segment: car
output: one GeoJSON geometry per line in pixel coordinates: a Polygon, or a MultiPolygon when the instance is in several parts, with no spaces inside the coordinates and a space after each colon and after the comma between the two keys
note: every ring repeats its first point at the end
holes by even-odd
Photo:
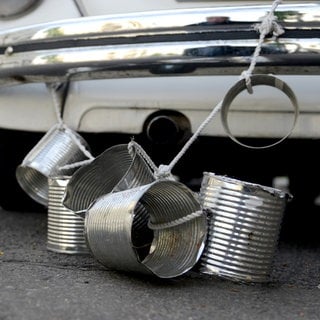
{"type": "Polygon", "coordinates": [[[295,234],[294,226],[304,229],[312,227],[319,206],[318,163],[315,151],[319,144],[319,96],[318,89],[320,64],[319,45],[320,7],[319,3],[291,2],[277,5],[273,27],[283,30],[283,34],[265,34],[260,51],[255,58],[256,65],[251,65],[261,34],[257,28],[272,8],[272,2],[206,1],[183,1],[169,0],[157,2],[143,0],[110,2],[94,0],[70,1],[36,0],[14,1],[1,2],[0,33],[1,48],[0,65],[0,89],[1,179],[2,183],[1,206],[8,210],[47,210],[43,206],[34,202],[21,189],[16,180],[15,171],[26,155],[47,131],[59,121],[81,134],[88,143],[94,157],[110,146],[120,143],[129,143],[132,138],[143,147],[157,165],[169,164],[193,137],[194,139],[173,168],[173,174],[194,190],[199,190],[203,172],[208,171],[286,190],[295,196],[288,206],[290,214],[286,214],[288,233],[295,234]],[[253,66],[253,94],[244,79],[249,66],[253,66]],[[213,110],[222,102],[222,109],[198,132],[213,110]],[[60,99],[62,108],[59,112],[54,96],[60,99]]]}

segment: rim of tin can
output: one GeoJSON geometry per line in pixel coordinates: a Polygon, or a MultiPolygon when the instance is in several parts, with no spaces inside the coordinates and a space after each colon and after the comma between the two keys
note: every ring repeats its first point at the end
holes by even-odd
{"type": "Polygon", "coordinates": [[[242,146],[247,148],[256,149],[263,149],[267,148],[272,147],[280,143],[290,136],[292,132],[296,125],[299,113],[299,108],[298,104],[297,99],[293,91],[286,82],[272,75],[266,74],[256,74],[250,76],[251,86],[256,86],[261,85],[270,86],[280,90],[289,98],[293,107],[294,113],[294,117],[291,125],[287,133],[281,138],[273,143],[268,145],[258,146],[254,146],[243,143],[236,138],[232,133],[228,121],[228,115],[231,104],[236,97],[243,91],[247,90],[246,79],[242,79],[235,83],[229,90],[225,96],[222,102],[221,109],[221,118],[223,127],[228,135],[233,141],[242,146]]]}
{"type": "MultiPolygon", "coordinates": [[[[35,161],[41,153],[42,148],[55,139],[60,132],[66,134],[72,143],[74,137],[88,150],[90,149],[85,139],[75,131],[65,126],[61,127],[55,125],[49,129],[24,158],[21,164],[18,165],[15,173],[17,182],[20,186],[32,199],[41,204],[47,206],[48,204],[48,177],[56,175],[63,175],[63,173],[70,173],[75,171],[75,168],[67,169],[59,169],[59,165],[56,169],[51,168],[54,172],[45,171],[41,166],[39,162],[35,161]]],[[[81,151],[79,147],[74,141],[74,145],[78,147],[79,155],[81,151]]]]}
{"type": "MultiPolygon", "coordinates": [[[[125,180],[128,174],[134,165],[139,154],[134,148],[133,155],[129,153],[127,144],[118,144],[108,148],[94,159],[92,162],[79,168],[72,176],[67,186],[63,201],[63,205],[70,210],[83,217],[84,217],[91,204],[98,198],[114,191],[120,191],[121,188],[117,189],[122,184],[124,184],[123,189],[125,189],[125,180]],[[124,161],[125,165],[122,169],[119,163],[112,162],[105,168],[109,157],[118,153],[118,160],[124,161]],[[120,174],[117,176],[113,174],[118,170],[120,174]],[[112,163],[114,167],[109,167],[112,163]]],[[[150,169],[149,177],[145,178],[150,182],[154,179],[150,168],[145,160],[141,156],[140,159],[145,166],[146,171],[150,169]]]]}
{"type": "Polygon", "coordinates": [[[52,180],[53,181],[61,180],[62,181],[67,181],[67,182],[71,179],[72,175],[51,175],[48,177],[48,181],[52,180]]]}
{"type": "MultiPolygon", "coordinates": [[[[150,247],[150,252],[141,262],[157,276],[163,278],[170,278],[182,275],[194,267],[200,258],[205,245],[207,230],[207,217],[203,214],[190,220],[177,225],[166,228],[153,230],[154,237],[150,247]],[[178,247],[185,250],[180,257],[184,262],[176,262],[174,258],[178,253],[178,247]],[[189,247],[183,248],[187,242],[189,247]],[[169,247],[172,245],[173,249],[169,247]]],[[[152,184],[140,199],[146,205],[150,200],[149,206],[152,210],[150,212],[150,222],[155,225],[160,224],[167,224],[174,220],[185,217],[189,214],[201,209],[201,205],[196,194],[182,183],[177,181],[162,179],[164,180],[158,180],[152,184]],[[168,211],[163,215],[154,209],[155,204],[153,199],[151,199],[157,189],[160,191],[164,190],[169,200],[164,207],[168,211]],[[181,198],[179,202],[175,204],[172,200],[179,195],[180,191],[181,198]],[[174,188],[170,189],[170,184],[173,187],[178,187],[176,194],[174,188]],[[170,217],[170,212],[173,208],[174,213],[170,217]],[[183,212],[189,208],[191,212],[183,212]],[[161,189],[161,184],[165,186],[161,189]],[[184,208],[179,212],[182,207],[184,208]]],[[[160,199],[160,204],[164,199],[160,199]]]]}
{"type": "Polygon", "coordinates": [[[16,178],[21,188],[34,200],[42,205],[47,206],[48,204],[48,182],[47,184],[48,177],[44,175],[36,169],[28,167],[23,165],[19,165],[16,170],[16,178]],[[37,186],[33,186],[33,182],[35,181],[35,177],[38,182],[37,186]]]}
{"type": "Polygon", "coordinates": [[[285,191],[275,188],[272,187],[259,184],[230,177],[225,175],[219,175],[212,172],[208,172],[207,171],[203,172],[203,181],[205,177],[214,178],[218,180],[226,183],[230,183],[236,185],[241,185],[248,188],[254,188],[268,193],[272,195],[278,196],[280,198],[284,198],[288,200],[292,199],[293,197],[291,194],[285,191]]]}

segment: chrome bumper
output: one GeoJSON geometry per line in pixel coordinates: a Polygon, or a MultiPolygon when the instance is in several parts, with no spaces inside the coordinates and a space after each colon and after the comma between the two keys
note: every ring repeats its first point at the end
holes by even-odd
{"type": "MultiPolygon", "coordinates": [[[[43,24],[0,32],[0,85],[8,85],[35,82],[63,82],[69,80],[79,80],[109,78],[123,78],[192,75],[238,75],[248,67],[259,37],[253,25],[261,21],[271,6],[240,6],[234,7],[172,10],[107,16],[88,17],[43,24]]],[[[275,12],[278,22],[286,32],[278,38],[267,37],[257,62],[255,73],[266,73],[302,75],[320,75],[320,4],[302,4],[280,5],[275,12]]]]}

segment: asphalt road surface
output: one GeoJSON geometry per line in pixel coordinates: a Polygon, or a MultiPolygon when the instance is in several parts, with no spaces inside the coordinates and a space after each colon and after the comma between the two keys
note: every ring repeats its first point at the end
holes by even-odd
{"type": "Polygon", "coordinates": [[[71,255],[54,253],[47,250],[46,246],[47,226],[47,215],[43,213],[33,213],[11,212],[0,210],[0,319],[34,320],[41,319],[122,319],[181,319],[185,320],[198,319],[289,319],[320,319],[320,245],[300,245],[280,241],[270,282],[265,284],[243,284],[201,275],[193,271],[179,277],[165,280],[156,277],[125,273],[107,269],[90,255],[71,255]]]}

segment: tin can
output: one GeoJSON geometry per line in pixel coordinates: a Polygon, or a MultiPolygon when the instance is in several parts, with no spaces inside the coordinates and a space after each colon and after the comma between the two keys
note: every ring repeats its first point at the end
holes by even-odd
{"type": "Polygon", "coordinates": [[[269,282],[283,215],[287,201],[291,196],[280,190],[227,177],[205,172],[203,178],[200,191],[200,197],[203,208],[208,209],[208,235],[205,248],[200,261],[200,273],[214,275],[236,281],[253,282],[269,282]]]}
{"type": "Polygon", "coordinates": [[[48,181],[49,189],[48,215],[47,238],[47,250],[55,252],[69,254],[88,254],[89,250],[86,243],[84,233],[84,220],[63,206],[62,201],[66,187],[70,179],[70,176],[58,176],[56,177],[50,177],[48,181]]]}
{"type": "Polygon", "coordinates": [[[61,169],[63,166],[87,159],[83,152],[79,147],[79,144],[83,145],[87,150],[89,148],[85,140],[76,132],[66,127],[53,126],[42,138],[36,145],[26,156],[20,165],[16,168],[16,177],[18,182],[21,187],[32,199],[41,204],[48,206],[48,179],[50,176],[65,175],[71,175],[77,168],[72,168],[64,170],[61,169]],[[75,139],[77,139],[79,143],[76,143],[75,139]]]}
{"type": "Polygon", "coordinates": [[[88,245],[93,255],[105,266],[113,269],[146,273],[152,273],[161,278],[170,278],[183,274],[192,268],[200,258],[206,237],[206,218],[203,214],[198,200],[195,194],[180,182],[169,180],[158,180],[150,184],[106,195],[97,199],[88,209],[85,219],[85,232],[88,245]],[[201,212],[190,219],[182,220],[195,212],[201,212]]]}
{"type": "Polygon", "coordinates": [[[147,184],[155,180],[153,173],[148,165],[140,154],[136,152],[129,154],[128,145],[124,144],[121,144],[110,147],[92,161],[91,163],[80,168],[73,175],[67,187],[63,202],[66,207],[83,217],[91,203],[99,197],[109,193],[133,188],[137,186],[147,184]]]}

